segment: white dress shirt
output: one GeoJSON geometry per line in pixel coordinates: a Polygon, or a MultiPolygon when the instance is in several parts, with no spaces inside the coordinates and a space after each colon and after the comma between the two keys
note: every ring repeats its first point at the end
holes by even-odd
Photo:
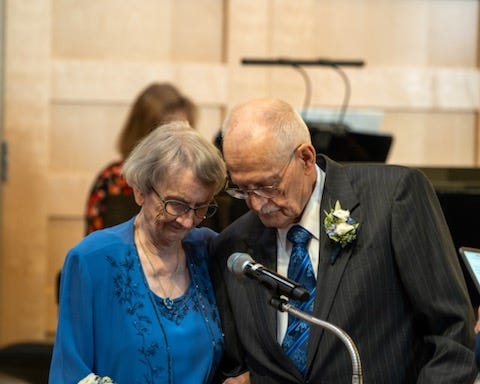
{"type": "MultiPolygon", "coordinates": [[[[325,179],[325,172],[316,165],[317,179],[313,192],[306,206],[300,221],[297,223],[310,232],[313,236],[309,244],[308,249],[315,277],[317,277],[319,254],[319,237],[321,224],[320,221],[320,209],[321,199],[324,187],[325,179]]],[[[292,245],[286,238],[287,233],[291,226],[281,229],[277,229],[277,272],[283,276],[287,276],[288,272],[288,267],[292,245]]],[[[285,335],[288,325],[288,314],[284,312],[279,311],[277,317],[277,339],[280,345],[285,335]]]]}

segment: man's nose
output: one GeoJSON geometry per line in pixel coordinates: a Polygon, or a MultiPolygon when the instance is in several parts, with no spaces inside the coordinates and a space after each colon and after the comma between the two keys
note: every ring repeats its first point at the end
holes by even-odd
{"type": "Polygon", "coordinates": [[[250,207],[255,211],[259,212],[268,199],[264,197],[258,195],[253,192],[250,192],[248,198],[247,202],[248,202],[250,207]]]}

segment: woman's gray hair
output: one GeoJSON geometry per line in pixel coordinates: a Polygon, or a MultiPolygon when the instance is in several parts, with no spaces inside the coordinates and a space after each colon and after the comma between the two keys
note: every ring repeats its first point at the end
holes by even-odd
{"type": "Polygon", "coordinates": [[[145,137],[137,144],[124,163],[122,172],[130,186],[138,188],[142,193],[149,193],[154,185],[168,182],[168,176],[183,169],[190,169],[203,185],[214,187],[215,194],[221,191],[224,186],[226,178],[226,167],[219,150],[196,130],[192,128],[186,121],[175,121],[158,127],[145,137]]]}

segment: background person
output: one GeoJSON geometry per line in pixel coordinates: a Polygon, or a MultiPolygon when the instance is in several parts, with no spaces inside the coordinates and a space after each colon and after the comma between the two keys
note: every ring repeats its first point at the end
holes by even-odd
{"type": "Polygon", "coordinates": [[[137,143],[159,125],[175,120],[187,120],[193,128],[196,124],[197,110],[195,104],[172,85],[168,83],[153,83],[144,89],[137,97],[131,108],[130,112],[118,140],[118,150],[122,159],[112,162],[100,171],[93,184],[88,197],[86,207],[86,234],[91,233],[95,230],[115,225],[125,221],[137,213],[140,208],[135,202],[132,189],[126,182],[121,173],[122,164],[137,143]]]}
{"type": "Polygon", "coordinates": [[[352,365],[345,346],[334,334],[303,322],[295,323],[269,305],[270,293],[255,280],[234,278],[227,268],[227,260],[233,252],[248,252],[257,263],[286,276],[298,252],[304,255],[301,277],[313,278],[311,311],[315,317],[332,323],[346,331],[356,343],[361,359],[365,384],[437,383],[460,384],[472,383],[477,373],[473,350],[473,312],[451,237],[432,186],[419,170],[398,166],[357,164],[341,165],[322,155],[316,156],[307,127],[292,107],[280,100],[262,99],[249,101],[233,109],[224,125],[223,152],[232,184],[228,190],[233,196],[245,199],[251,211],[226,228],[213,242],[211,271],[225,332],[226,357],[223,374],[233,376],[248,369],[252,383],[349,383],[352,379],[352,365]],[[308,234],[305,249],[292,245],[298,234],[293,228],[308,234]],[[330,224],[338,220],[338,225],[324,227],[326,217],[330,224]]]}
{"type": "Polygon", "coordinates": [[[222,352],[223,338],[207,265],[207,244],[217,234],[208,228],[194,228],[217,210],[214,197],[224,186],[226,174],[225,165],[218,150],[185,122],[172,122],[150,132],[131,153],[124,165],[124,176],[133,189],[135,200],[141,208],[137,216],[119,225],[94,232],[86,237],[68,252],[62,271],[58,324],[49,379],[50,384],[75,384],[90,374],[110,377],[115,383],[209,383],[213,380],[222,352]]]}

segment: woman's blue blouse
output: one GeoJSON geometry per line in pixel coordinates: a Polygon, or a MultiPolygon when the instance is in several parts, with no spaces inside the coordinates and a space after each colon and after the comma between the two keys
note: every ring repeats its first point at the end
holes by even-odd
{"type": "Polygon", "coordinates": [[[60,291],[59,318],[49,378],[49,384],[75,384],[92,372],[100,376],[108,376],[117,384],[142,384],[165,383],[186,384],[211,382],[221,357],[223,341],[219,317],[209,276],[207,261],[208,242],[216,233],[206,228],[194,228],[182,241],[192,282],[184,295],[172,300],[165,300],[157,296],[149,289],[134,242],[134,218],[121,225],[93,232],[68,252],[62,271],[60,291]]]}

